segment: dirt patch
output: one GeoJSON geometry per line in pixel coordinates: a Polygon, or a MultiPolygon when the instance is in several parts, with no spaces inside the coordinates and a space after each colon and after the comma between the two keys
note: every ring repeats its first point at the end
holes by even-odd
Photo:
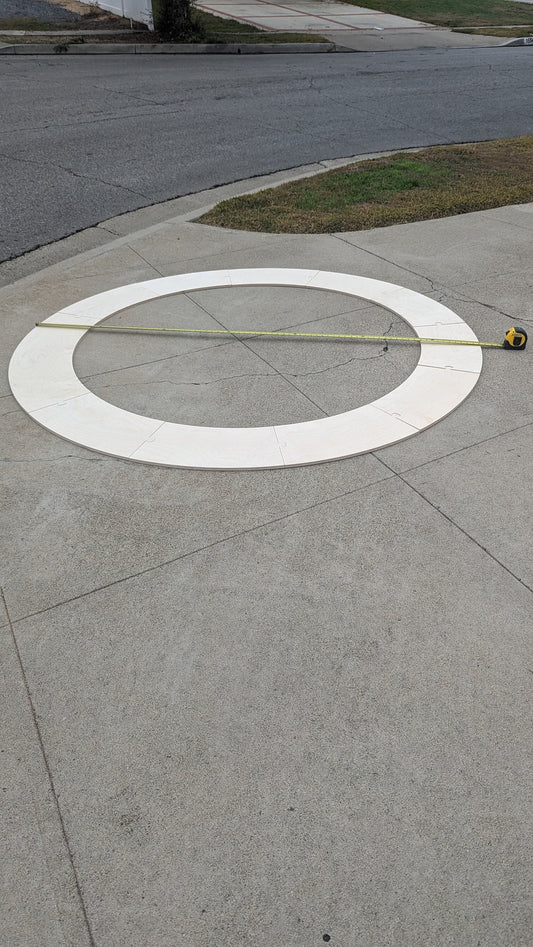
{"type": "MultiPolygon", "coordinates": [[[[0,29],[41,30],[60,28],[75,30],[121,30],[130,29],[131,22],[129,18],[121,18],[90,3],[83,3],[78,0],[7,0],[0,6],[0,29]]],[[[135,22],[136,29],[147,30],[146,25],[135,22]]]]}
{"type": "Polygon", "coordinates": [[[95,5],[79,2],[79,0],[47,0],[53,5],[73,13],[76,13],[82,16],[92,15],[99,16],[99,11],[95,9],[95,5]]]}

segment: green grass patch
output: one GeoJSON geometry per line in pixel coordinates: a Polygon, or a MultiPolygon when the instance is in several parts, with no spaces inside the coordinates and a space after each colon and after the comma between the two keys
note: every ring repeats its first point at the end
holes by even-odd
{"type": "Polygon", "coordinates": [[[335,171],[331,171],[266,190],[222,202],[200,218],[200,223],[240,230],[285,233],[324,233],[352,231],[449,216],[501,206],[533,201],[533,136],[471,144],[427,148],[415,153],[399,153],[378,159],[364,160],[335,171]]]}
{"type": "MultiPolygon", "coordinates": [[[[509,0],[365,0],[364,6],[382,12],[402,16],[445,27],[505,26],[533,24],[533,5],[513,2],[509,0]]],[[[359,6],[361,0],[345,0],[359,6]]]]}
{"type": "Polygon", "coordinates": [[[193,8],[193,21],[198,28],[198,32],[203,36],[202,42],[209,43],[251,43],[270,44],[312,42],[329,42],[324,37],[316,34],[284,33],[274,33],[260,30],[250,25],[229,19],[224,19],[193,8]]]}
{"type": "Polygon", "coordinates": [[[458,29],[452,30],[455,32],[473,35],[489,35],[507,38],[518,38],[531,35],[533,30],[533,23],[525,26],[505,27],[496,27],[492,26],[458,29]]]}

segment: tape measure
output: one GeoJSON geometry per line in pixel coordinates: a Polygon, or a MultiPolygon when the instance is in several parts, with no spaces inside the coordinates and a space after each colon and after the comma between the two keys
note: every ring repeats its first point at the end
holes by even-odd
{"type": "Polygon", "coordinates": [[[505,340],[503,344],[504,348],[523,349],[526,347],[527,339],[527,333],[522,327],[511,327],[505,335],[505,340]]]}
{"type": "Polygon", "coordinates": [[[400,336],[304,332],[277,330],[215,329],[181,328],[176,327],[101,325],[37,322],[36,327],[88,330],[106,332],[137,332],[197,335],[238,336],[253,337],[257,336],[268,337],[308,339],[326,339],[343,341],[370,341],[397,342],[473,346],[513,349],[518,350],[526,348],[527,334],[521,327],[511,327],[506,334],[504,343],[475,340],[460,340],[414,336],[400,336]]]}

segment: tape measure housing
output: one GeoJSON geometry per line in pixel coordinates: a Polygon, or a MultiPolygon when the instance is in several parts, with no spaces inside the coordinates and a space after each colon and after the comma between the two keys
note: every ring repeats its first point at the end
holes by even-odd
{"type": "Polygon", "coordinates": [[[505,335],[504,348],[523,349],[526,347],[527,339],[527,332],[522,328],[517,326],[515,327],[511,327],[505,335]]]}

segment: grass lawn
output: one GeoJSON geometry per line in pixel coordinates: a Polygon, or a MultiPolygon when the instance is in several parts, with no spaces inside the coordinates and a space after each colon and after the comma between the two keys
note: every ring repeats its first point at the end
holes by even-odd
{"type": "Polygon", "coordinates": [[[193,18],[203,36],[202,42],[212,43],[280,43],[315,42],[329,42],[324,37],[316,34],[284,33],[273,33],[260,30],[248,24],[241,23],[231,19],[223,19],[199,10],[193,10],[193,18]]]}
{"type": "MultiPolygon", "coordinates": [[[[11,43],[17,42],[28,43],[37,41],[30,36],[11,36],[2,34],[2,30],[53,31],[55,35],[49,38],[37,37],[38,42],[59,43],[61,30],[65,30],[64,40],[68,40],[68,32],[75,30],[107,30],[109,35],[96,34],[92,37],[88,35],[84,37],[84,42],[99,43],[115,42],[128,43],[156,43],[164,41],[157,34],[150,32],[143,25],[135,24],[133,31],[129,31],[130,21],[102,13],[84,15],[79,21],[43,21],[22,17],[0,17],[0,42],[11,43]],[[113,30],[128,31],[126,34],[116,35],[113,30]]],[[[296,43],[309,42],[314,43],[327,41],[324,37],[316,34],[286,33],[277,33],[267,32],[231,19],[223,19],[199,10],[193,10],[193,18],[198,32],[189,42],[213,43],[264,44],[296,43]]]]}
{"type": "Polygon", "coordinates": [[[249,231],[289,233],[325,233],[360,230],[414,221],[444,217],[506,205],[533,201],[533,136],[463,145],[433,147],[414,152],[400,153],[377,159],[364,160],[348,166],[256,193],[235,198],[222,202],[200,218],[198,222],[216,226],[249,231]]]}
{"type": "Polygon", "coordinates": [[[532,35],[533,25],[529,25],[513,27],[496,27],[492,26],[455,29],[452,31],[458,33],[478,35],[483,35],[500,36],[506,38],[518,38],[532,35]]]}
{"type": "Polygon", "coordinates": [[[415,19],[443,27],[460,28],[491,26],[533,26],[533,5],[502,0],[363,0],[344,0],[347,2],[388,13],[415,19]]]}

